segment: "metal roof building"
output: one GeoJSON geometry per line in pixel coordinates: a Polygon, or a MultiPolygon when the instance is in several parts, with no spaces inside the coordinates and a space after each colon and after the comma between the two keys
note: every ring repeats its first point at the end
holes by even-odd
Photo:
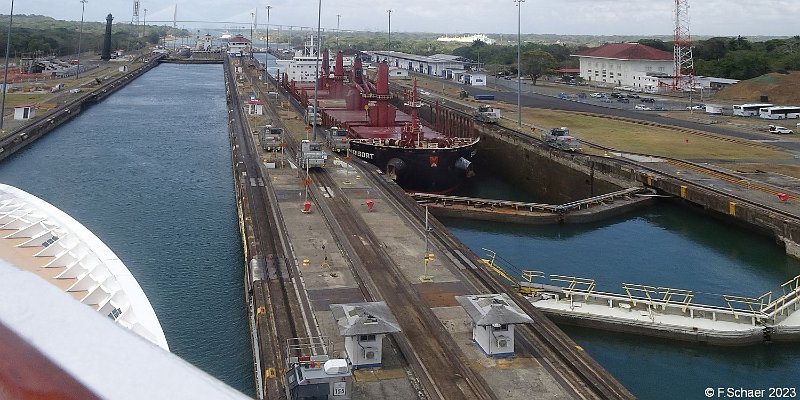
{"type": "Polygon", "coordinates": [[[473,339],[486,354],[492,356],[514,355],[514,324],[533,323],[532,319],[515,304],[507,294],[489,294],[487,295],[478,295],[456,296],[456,299],[462,306],[473,321],[473,339]]]}
{"type": "Polygon", "coordinates": [[[443,77],[446,70],[463,70],[474,63],[461,57],[449,55],[438,54],[431,56],[424,56],[392,51],[369,51],[364,53],[369,55],[372,62],[387,62],[392,67],[402,68],[425,74],[443,77]]]}
{"type": "Polygon", "coordinates": [[[389,309],[385,302],[371,302],[369,303],[332,304],[330,308],[336,321],[340,334],[345,337],[345,348],[354,368],[380,366],[382,361],[382,338],[387,334],[401,331],[398,322],[389,309]]]}

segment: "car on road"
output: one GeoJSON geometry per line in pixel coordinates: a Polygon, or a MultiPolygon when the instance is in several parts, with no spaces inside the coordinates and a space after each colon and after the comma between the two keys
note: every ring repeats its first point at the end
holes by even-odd
{"type": "Polygon", "coordinates": [[[769,125],[768,131],[769,133],[778,134],[792,134],[793,132],[792,130],[781,126],[769,125]]]}
{"type": "Polygon", "coordinates": [[[585,99],[587,98],[587,94],[583,92],[581,92],[577,94],[577,97],[581,99],[585,99]]]}
{"type": "Polygon", "coordinates": [[[590,97],[596,98],[600,98],[605,97],[605,94],[597,92],[589,94],[590,97]]]}
{"type": "Polygon", "coordinates": [[[432,94],[431,93],[427,91],[423,90],[419,90],[419,94],[422,95],[428,96],[432,94]]]}
{"type": "Polygon", "coordinates": [[[599,100],[604,103],[611,103],[613,102],[610,98],[604,97],[599,100]]]}
{"type": "Polygon", "coordinates": [[[617,102],[624,103],[630,103],[630,100],[627,98],[621,97],[617,99],[617,102]]]}
{"type": "Polygon", "coordinates": [[[703,105],[693,105],[695,106],[690,106],[685,109],[689,110],[704,110],[705,108],[705,106],[703,105]]]}
{"type": "Polygon", "coordinates": [[[641,103],[642,102],[649,103],[655,103],[655,99],[651,98],[640,98],[641,103]]]}
{"type": "Polygon", "coordinates": [[[624,96],[624,95],[620,93],[616,92],[612,93],[611,92],[611,97],[620,99],[625,97],[624,96]]]}
{"type": "Polygon", "coordinates": [[[627,97],[629,98],[636,99],[640,98],[640,96],[636,94],[628,94],[627,97]]]}
{"type": "Polygon", "coordinates": [[[562,99],[570,99],[571,97],[570,95],[564,92],[562,92],[558,94],[558,97],[562,99]]]}
{"type": "Polygon", "coordinates": [[[638,104],[633,108],[636,110],[643,110],[647,111],[651,110],[651,108],[643,104],[638,104]]]}

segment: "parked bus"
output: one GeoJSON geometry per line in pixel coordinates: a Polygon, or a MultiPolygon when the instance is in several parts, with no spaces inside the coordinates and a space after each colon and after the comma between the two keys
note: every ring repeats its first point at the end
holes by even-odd
{"type": "Polygon", "coordinates": [[[758,116],[761,108],[771,107],[775,106],[772,104],[765,103],[761,104],[749,104],[733,105],[733,116],[749,117],[758,116]]]}
{"type": "Polygon", "coordinates": [[[794,106],[777,106],[775,107],[767,107],[759,109],[759,114],[760,118],[773,120],[780,119],[796,119],[800,118],[800,107],[794,106]]]}

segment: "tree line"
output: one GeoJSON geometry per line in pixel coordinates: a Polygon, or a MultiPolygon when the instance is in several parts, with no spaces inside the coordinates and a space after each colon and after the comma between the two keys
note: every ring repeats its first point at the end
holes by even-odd
{"type": "MultiPolygon", "coordinates": [[[[79,38],[81,42],[81,51],[100,53],[103,45],[106,24],[102,22],[84,22],[82,35],[80,29],[80,22],[56,20],[50,17],[38,15],[14,15],[12,25],[10,55],[15,58],[27,55],[55,56],[59,57],[77,54],[79,38]]],[[[189,35],[188,31],[175,29],[165,26],[156,26],[148,25],[146,28],[125,23],[115,23],[112,27],[112,50],[120,49],[128,51],[141,49],[150,44],[157,44],[161,38],[169,34],[180,35],[189,35]]],[[[6,50],[9,16],[4,14],[0,19],[0,54],[4,54],[6,50]]]]}
{"type": "MultiPolygon", "coordinates": [[[[696,41],[692,50],[696,75],[743,80],[754,78],[770,72],[800,71],[800,36],[762,41],[755,41],[740,37],[717,37],[696,41]]],[[[341,46],[359,50],[390,49],[413,54],[430,55],[438,53],[453,54],[478,63],[490,73],[501,75],[517,75],[517,45],[501,44],[490,45],[480,42],[475,42],[469,45],[439,42],[424,34],[393,33],[390,48],[385,34],[353,34],[340,38],[341,46]]],[[[544,75],[551,74],[560,68],[579,68],[579,59],[573,56],[590,48],[583,44],[563,44],[524,42],[521,47],[521,74],[535,81],[544,75]]],[[[673,52],[673,42],[659,39],[640,39],[638,43],[669,52],[673,52]]]]}

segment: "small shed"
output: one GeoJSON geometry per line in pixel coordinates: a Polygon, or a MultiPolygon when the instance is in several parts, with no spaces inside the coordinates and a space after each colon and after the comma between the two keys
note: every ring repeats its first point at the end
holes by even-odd
{"type": "Polygon", "coordinates": [[[263,115],[264,113],[264,104],[261,100],[257,99],[251,99],[247,102],[248,108],[248,114],[251,115],[263,115]]]}
{"type": "Polygon", "coordinates": [[[514,354],[514,324],[533,323],[532,319],[526,314],[505,294],[488,294],[486,295],[478,295],[456,296],[456,300],[459,302],[473,321],[473,339],[486,355],[493,356],[509,356],[514,354]]]}
{"type": "Polygon", "coordinates": [[[397,321],[389,309],[385,302],[370,302],[368,303],[330,304],[330,308],[336,321],[340,333],[345,339],[345,348],[352,364],[353,368],[375,367],[382,365],[382,341],[384,336],[389,333],[401,332],[401,330],[397,321]]]}
{"type": "Polygon", "coordinates": [[[409,79],[409,71],[406,69],[395,67],[391,67],[389,70],[389,78],[392,79],[398,79],[402,80],[409,79]]]}
{"type": "Polygon", "coordinates": [[[487,86],[487,78],[486,74],[480,73],[468,73],[463,76],[463,83],[468,85],[475,86],[487,86]]]}
{"type": "Polygon", "coordinates": [[[14,120],[29,120],[35,116],[35,110],[36,106],[33,104],[27,104],[23,105],[18,105],[14,107],[14,120]]]}

